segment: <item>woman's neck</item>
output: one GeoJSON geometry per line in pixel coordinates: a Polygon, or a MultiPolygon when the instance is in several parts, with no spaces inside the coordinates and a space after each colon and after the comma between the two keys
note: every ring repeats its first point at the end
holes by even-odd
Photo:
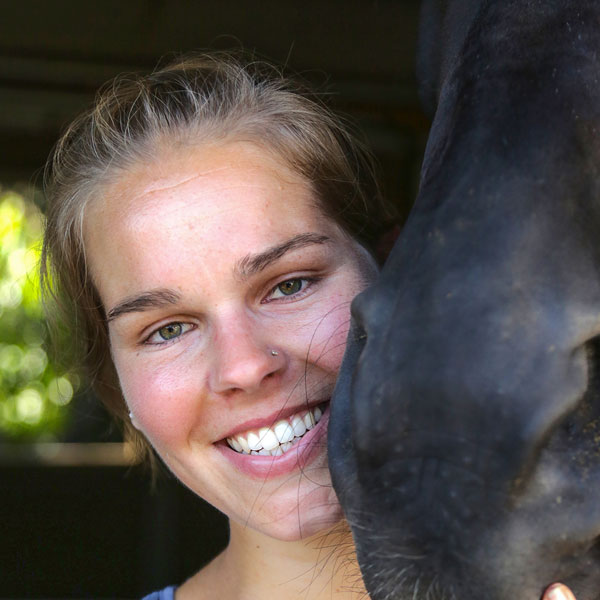
{"type": "Polygon", "coordinates": [[[367,599],[356,560],[351,536],[346,522],[341,522],[332,528],[304,540],[289,542],[274,539],[237,523],[232,523],[229,546],[206,567],[185,583],[177,592],[177,600],[202,600],[206,598],[219,598],[225,600],[261,600],[279,594],[287,599],[318,600],[363,600],[367,599]]]}

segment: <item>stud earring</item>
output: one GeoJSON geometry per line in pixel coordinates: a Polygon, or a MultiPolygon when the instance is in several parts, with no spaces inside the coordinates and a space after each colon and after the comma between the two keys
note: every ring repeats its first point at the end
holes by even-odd
{"type": "Polygon", "coordinates": [[[128,415],[131,423],[132,424],[134,428],[139,429],[139,427],[136,421],[136,419],[132,411],[129,411],[128,415]]]}
{"type": "Polygon", "coordinates": [[[275,357],[276,356],[278,356],[278,352],[275,350],[271,350],[271,355],[275,357]]]}

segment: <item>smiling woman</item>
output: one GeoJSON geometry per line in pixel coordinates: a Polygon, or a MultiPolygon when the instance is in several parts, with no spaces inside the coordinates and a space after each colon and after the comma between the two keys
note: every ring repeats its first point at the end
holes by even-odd
{"type": "Polygon", "coordinates": [[[47,171],[48,216],[41,274],[48,299],[68,318],[88,375],[137,448],[151,449],[184,484],[230,517],[230,543],[222,554],[177,589],[177,598],[258,598],[283,589],[287,598],[358,598],[364,593],[352,554],[345,570],[323,548],[325,535],[336,532],[336,541],[350,543],[328,473],[326,443],[329,404],[348,333],[350,301],[376,276],[377,266],[371,251],[391,216],[378,191],[369,157],[335,117],[323,105],[271,67],[222,55],[204,55],[185,58],[149,75],[120,77],[101,92],[94,107],[69,128],[56,147],[47,171]]]}

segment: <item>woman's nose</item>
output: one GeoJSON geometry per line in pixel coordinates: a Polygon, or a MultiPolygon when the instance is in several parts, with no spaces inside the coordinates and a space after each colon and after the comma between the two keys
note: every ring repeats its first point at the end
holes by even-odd
{"type": "Polygon", "coordinates": [[[261,336],[257,335],[252,326],[246,321],[238,321],[229,324],[218,331],[215,346],[215,355],[210,375],[212,391],[219,393],[238,391],[249,393],[258,391],[268,379],[272,378],[285,365],[285,358],[282,352],[268,345],[261,336]]]}

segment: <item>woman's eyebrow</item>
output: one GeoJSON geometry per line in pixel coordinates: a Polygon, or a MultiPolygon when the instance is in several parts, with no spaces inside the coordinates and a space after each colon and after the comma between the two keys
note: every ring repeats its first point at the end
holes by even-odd
{"type": "Polygon", "coordinates": [[[239,260],[234,269],[235,275],[243,280],[263,270],[280,258],[289,251],[315,244],[322,244],[330,242],[331,238],[325,235],[313,233],[305,233],[296,235],[284,242],[271,247],[262,252],[255,254],[250,254],[239,260]]]}
{"type": "Polygon", "coordinates": [[[180,298],[180,294],[168,289],[156,289],[134,296],[126,298],[120,302],[107,312],[107,323],[113,320],[119,316],[128,313],[148,310],[163,307],[169,304],[175,304],[180,298]]]}
{"type": "MultiPolygon", "coordinates": [[[[271,247],[262,252],[245,256],[236,265],[234,270],[237,276],[243,279],[247,278],[261,271],[290,251],[315,244],[323,244],[331,241],[330,237],[314,233],[305,233],[297,235],[282,243],[271,247]]],[[[107,323],[126,313],[137,312],[158,308],[177,303],[180,299],[180,295],[169,289],[157,289],[126,298],[118,303],[107,312],[107,323]]]]}

